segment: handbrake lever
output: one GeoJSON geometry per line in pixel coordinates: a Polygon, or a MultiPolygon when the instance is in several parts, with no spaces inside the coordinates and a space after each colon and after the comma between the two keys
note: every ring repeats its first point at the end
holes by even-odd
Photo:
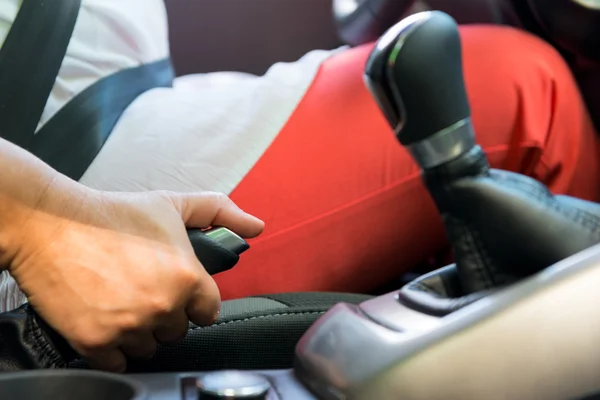
{"type": "MultiPolygon", "coordinates": [[[[25,304],[18,309],[0,314],[0,371],[15,371],[28,369],[61,368],[65,367],[80,356],[70,346],[67,341],[38,316],[29,304],[25,304]]],[[[188,235],[194,251],[198,259],[211,276],[228,270],[234,267],[239,260],[239,255],[250,248],[249,244],[242,238],[227,228],[221,227],[214,227],[208,230],[194,229],[188,229],[188,235]]]]}
{"type": "Polygon", "coordinates": [[[228,270],[234,267],[239,260],[239,255],[249,249],[249,244],[242,238],[230,230],[224,227],[215,227],[207,230],[193,229],[188,229],[188,235],[196,256],[210,275],[214,275],[228,270]]]}

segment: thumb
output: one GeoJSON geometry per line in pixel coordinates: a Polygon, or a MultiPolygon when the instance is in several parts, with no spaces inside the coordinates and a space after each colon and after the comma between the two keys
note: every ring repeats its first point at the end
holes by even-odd
{"type": "Polygon", "coordinates": [[[258,236],[264,230],[264,222],[256,217],[247,213],[242,210],[227,196],[221,193],[215,192],[201,192],[192,194],[178,193],[169,193],[169,197],[181,216],[187,228],[204,228],[210,226],[223,226],[233,231],[244,238],[252,238],[258,236]]]}

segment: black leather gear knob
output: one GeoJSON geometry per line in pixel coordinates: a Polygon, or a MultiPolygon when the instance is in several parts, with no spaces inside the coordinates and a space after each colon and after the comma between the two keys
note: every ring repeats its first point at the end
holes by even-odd
{"type": "Polygon", "coordinates": [[[368,87],[395,131],[400,142],[405,146],[410,146],[450,130],[462,121],[467,122],[470,117],[470,110],[463,78],[461,42],[456,22],[447,14],[436,11],[428,11],[409,16],[388,30],[377,43],[368,60],[365,70],[365,79],[368,87]]]}

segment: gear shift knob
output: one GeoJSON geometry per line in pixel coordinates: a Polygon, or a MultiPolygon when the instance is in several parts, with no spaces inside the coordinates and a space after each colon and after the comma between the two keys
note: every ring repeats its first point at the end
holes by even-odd
{"type": "Polygon", "coordinates": [[[365,70],[365,82],[394,130],[401,144],[406,147],[420,166],[424,169],[432,168],[454,159],[470,150],[476,144],[470,120],[470,109],[463,80],[461,45],[457,24],[451,17],[441,11],[419,13],[409,16],[388,31],[378,41],[367,62],[365,70]]]}
{"type": "Polygon", "coordinates": [[[456,22],[445,13],[434,11],[411,15],[388,30],[376,44],[365,66],[365,82],[393,129],[399,141],[409,152],[422,169],[422,178],[442,217],[446,232],[453,249],[462,294],[482,292],[509,284],[543,269],[600,241],[600,205],[562,196],[554,196],[542,183],[522,175],[490,168],[486,155],[476,143],[470,117],[470,110],[463,78],[461,42],[456,22]]]}

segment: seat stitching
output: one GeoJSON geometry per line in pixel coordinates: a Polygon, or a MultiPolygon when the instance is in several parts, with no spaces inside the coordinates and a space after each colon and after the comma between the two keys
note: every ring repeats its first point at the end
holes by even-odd
{"type": "Polygon", "coordinates": [[[189,331],[193,331],[193,330],[210,328],[239,322],[244,322],[257,319],[262,319],[266,318],[275,317],[295,315],[312,315],[323,314],[327,311],[314,311],[312,312],[293,312],[273,314],[269,314],[256,316],[228,321],[213,324],[209,326],[203,327],[195,326],[189,329],[189,331]]]}

